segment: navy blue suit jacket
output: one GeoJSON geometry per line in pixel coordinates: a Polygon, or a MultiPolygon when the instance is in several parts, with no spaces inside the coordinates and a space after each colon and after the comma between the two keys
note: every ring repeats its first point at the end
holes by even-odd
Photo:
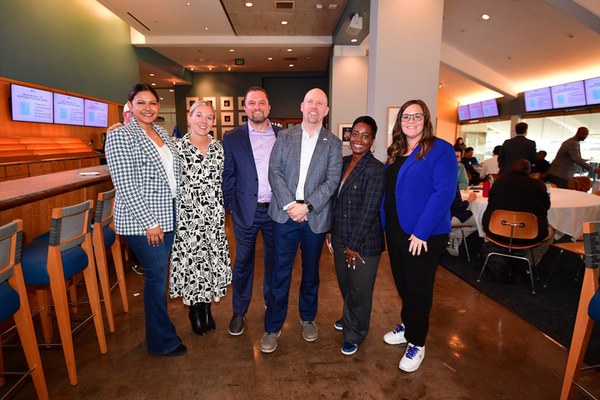
{"type": "MultiPolygon", "coordinates": [[[[250,228],[254,221],[256,213],[258,194],[258,176],[249,135],[248,122],[226,133],[223,138],[224,153],[225,157],[223,176],[223,186],[224,200],[226,212],[231,213],[234,222],[245,228],[250,228]]],[[[281,129],[274,125],[272,126],[276,136],[281,129]]]]}

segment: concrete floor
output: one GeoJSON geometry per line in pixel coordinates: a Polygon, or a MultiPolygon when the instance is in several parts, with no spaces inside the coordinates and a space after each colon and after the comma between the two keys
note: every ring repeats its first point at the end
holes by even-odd
{"type": "MultiPolygon", "coordinates": [[[[93,327],[89,325],[75,337],[75,345],[79,382],[75,387],[69,386],[62,350],[41,350],[42,357],[51,399],[404,399],[555,399],[559,397],[567,351],[524,321],[442,268],[438,269],[435,296],[425,360],[417,372],[407,374],[397,368],[406,345],[388,346],[381,337],[398,322],[400,302],[393,283],[387,254],[383,255],[376,284],[370,334],[353,357],[340,354],[342,335],[331,326],[341,313],[341,299],[330,254],[325,249],[321,262],[321,285],[317,323],[320,329],[320,338],[311,344],[302,339],[297,308],[300,266],[298,257],[292,284],[289,313],[276,352],[267,355],[260,353],[259,344],[263,332],[262,273],[257,273],[253,298],[243,335],[234,338],[226,332],[231,314],[231,293],[212,307],[218,330],[203,337],[193,335],[187,317],[187,309],[178,299],[170,301],[169,310],[179,334],[188,348],[188,355],[172,358],[151,357],[145,351],[142,298],[143,278],[128,270],[127,277],[130,305],[130,313],[123,313],[117,291],[112,293],[116,313],[116,333],[107,334],[108,354],[100,355],[93,327]]],[[[27,382],[13,398],[18,399],[36,398],[32,383],[27,382]]],[[[583,379],[598,388],[598,375],[594,374],[583,379]]],[[[4,353],[7,364],[19,355],[13,350],[4,353]]]]}

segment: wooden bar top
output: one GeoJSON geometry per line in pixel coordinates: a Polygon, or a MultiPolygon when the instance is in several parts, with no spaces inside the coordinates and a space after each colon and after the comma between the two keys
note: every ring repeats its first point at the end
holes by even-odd
{"type": "Polygon", "coordinates": [[[0,211],[41,199],[93,185],[98,183],[110,181],[110,174],[107,165],[96,166],[60,172],[37,176],[0,182],[0,211]]]}

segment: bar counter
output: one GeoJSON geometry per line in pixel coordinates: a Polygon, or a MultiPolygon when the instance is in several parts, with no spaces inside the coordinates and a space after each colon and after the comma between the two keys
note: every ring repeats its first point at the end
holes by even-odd
{"type": "Polygon", "coordinates": [[[29,242],[35,237],[49,230],[51,212],[52,208],[76,204],[89,199],[95,201],[99,192],[110,190],[113,187],[107,165],[96,166],[7,181],[0,183],[0,226],[18,218],[23,219],[24,242],[29,242]]]}

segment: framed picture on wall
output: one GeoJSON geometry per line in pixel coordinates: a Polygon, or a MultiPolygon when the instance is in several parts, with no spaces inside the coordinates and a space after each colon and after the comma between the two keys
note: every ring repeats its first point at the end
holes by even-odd
{"type": "Polygon", "coordinates": [[[224,126],[233,126],[234,124],[234,113],[232,112],[225,111],[224,113],[223,111],[219,114],[221,114],[221,125],[224,126]]]}
{"type": "Polygon", "coordinates": [[[211,104],[215,110],[217,109],[216,98],[217,97],[203,97],[202,100],[206,102],[211,104]]]}
{"type": "Polygon", "coordinates": [[[242,125],[246,123],[248,120],[248,118],[245,112],[238,112],[238,125],[242,125]]]}
{"type": "Polygon", "coordinates": [[[245,105],[245,97],[243,96],[238,96],[238,111],[243,110],[245,105]]]}
{"type": "Polygon", "coordinates": [[[191,107],[199,98],[197,97],[186,97],[186,110],[188,110],[189,111],[191,107]]]}
{"type": "Polygon", "coordinates": [[[352,123],[339,123],[338,126],[338,137],[344,142],[343,144],[345,145],[349,144],[350,136],[352,127],[352,123]]]}
{"type": "Polygon", "coordinates": [[[234,103],[233,105],[234,98],[231,96],[221,96],[220,99],[220,110],[225,111],[234,110],[234,103]]]}
{"type": "Polygon", "coordinates": [[[392,142],[392,132],[396,119],[397,115],[400,110],[400,106],[391,106],[393,107],[388,107],[388,115],[387,136],[387,147],[389,147],[392,142]]]}

